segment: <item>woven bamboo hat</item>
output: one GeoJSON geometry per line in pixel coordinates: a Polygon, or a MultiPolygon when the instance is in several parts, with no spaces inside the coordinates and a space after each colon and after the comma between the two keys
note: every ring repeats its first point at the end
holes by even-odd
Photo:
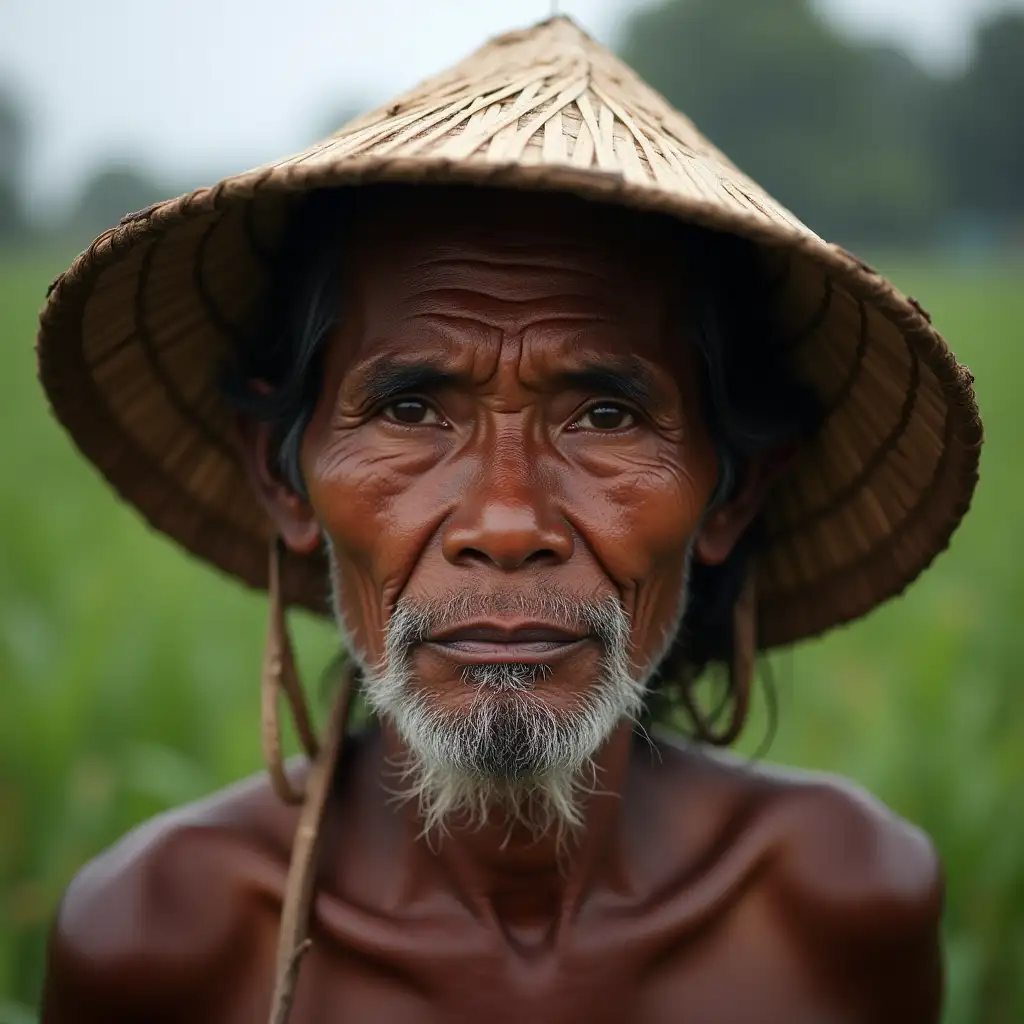
{"type": "MultiPolygon", "coordinates": [[[[981,431],[971,380],[918,305],[840,247],[826,243],[772,199],[631,70],[567,19],[559,18],[493,40],[462,62],[301,153],[129,216],[97,239],[51,287],[38,338],[40,376],[58,418],[113,486],[154,525],[202,558],[254,586],[265,587],[271,526],[252,497],[231,439],[231,413],[216,384],[229,347],[258,324],[268,285],[268,264],[295,204],[313,188],[385,181],[456,183],[553,190],[670,215],[706,227],[735,233],[759,243],[771,281],[779,324],[790,335],[795,370],[815,388],[828,414],[818,437],[773,491],[765,512],[768,541],[758,560],[759,637],[762,648],[793,641],[862,615],[909,584],[945,546],[966,510],[976,483],[981,431]]],[[[286,598],[320,612],[327,611],[325,564],[321,555],[287,560],[283,574],[286,598]]]]}

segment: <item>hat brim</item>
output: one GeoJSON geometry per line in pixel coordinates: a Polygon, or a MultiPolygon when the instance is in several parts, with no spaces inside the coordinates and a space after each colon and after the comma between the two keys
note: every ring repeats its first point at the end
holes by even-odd
{"type": "MultiPolygon", "coordinates": [[[[205,560],[254,587],[266,587],[270,526],[247,485],[233,435],[233,415],[218,388],[218,371],[235,341],[253,330],[268,290],[271,259],[297,201],[314,189],[394,181],[557,191],[664,215],[752,240],[775,269],[775,310],[792,344],[793,367],[815,390],[827,413],[821,431],[771,493],[765,511],[767,538],[757,557],[760,647],[766,648],[808,637],[864,614],[909,585],[947,545],[974,492],[982,433],[971,379],[920,308],[859,259],[817,237],[705,143],[686,150],[691,165],[668,175],[683,159],[673,148],[689,122],[666,106],[659,122],[650,112],[657,94],[643,94],[644,118],[623,113],[636,97],[610,98],[619,63],[573,27],[569,46],[563,24],[551,39],[549,23],[499,46],[538,48],[545,78],[532,95],[554,94],[536,117],[516,109],[526,85],[515,61],[500,74],[485,60],[491,80],[471,82],[474,57],[403,102],[377,111],[303,154],[133,214],[96,240],[53,285],[41,318],[38,346],[40,377],[57,415],[83,453],[150,523],[205,560]],[[553,84],[549,55],[575,46],[586,51],[590,76],[582,88],[569,66],[553,84]],[[519,150],[489,144],[507,129],[532,133],[519,150]],[[464,79],[478,98],[467,106],[451,98],[464,79]],[[588,123],[597,137],[574,163],[588,123]],[[464,139],[474,117],[480,142],[464,139]],[[480,121],[491,117],[492,136],[480,135],[480,121]],[[497,89],[494,75],[521,90],[497,89]],[[589,89],[599,112],[585,109],[589,89]],[[628,128],[632,156],[620,140],[628,128]],[[564,136],[553,143],[552,122],[564,136]]],[[[330,607],[325,561],[318,555],[285,558],[281,578],[288,601],[324,614],[330,607]]]]}

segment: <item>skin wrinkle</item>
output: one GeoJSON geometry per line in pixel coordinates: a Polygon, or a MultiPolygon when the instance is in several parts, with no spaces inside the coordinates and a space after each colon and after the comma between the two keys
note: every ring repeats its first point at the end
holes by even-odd
{"type": "MultiPolygon", "coordinates": [[[[504,443],[499,437],[494,444],[490,445],[491,450],[495,452],[495,463],[500,463],[504,443]]],[[[521,344],[508,356],[502,356],[511,363],[513,358],[520,357],[520,367],[522,364],[522,357],[526,351],[526,346],[521,344]]],[[[483,383],[489,383],[494,380],[488,372],[483,378],[483,383]]],[[[517,441],[513,436],[510,441],[514,450],[518,447],[517,441]]],[[[361,376],[357,370],[354,376],[358,379],[361,376]]],[[[495,366],[500,365],[496,359],[495,366]]]]}
{"type": "MultiPolygon", "coordinates": [[[[429,244],[390,279],[402,282],[402,301],[385,303],[377,298],[384,275],[359,271],[352,294],[360,296],[366,341],[346,336],[328,355],[328,382],[337,381],[337,400],[327,386],[311,425],[304,450],[317,452],[306,475],[312,505],[327,508],[332,485],[350,491],[371,463],[379,475],[393,463],[393,484],[376,481],[379,515],[400,522],[402,500],[418,493],[416,474],[430,473],[440,496],[454,490],[437,482],[452,463],[468,466],[459,506],[434,515],[407,562],[414,568],[400,581],[385,572],[383,586],[362,580],[354,589],[345,584],[346,571],[334,569],[339,604],[369,676],[368,692],[378,711],[391,714],[399,724],[418,778],[413,786],[429,828],[442,824],[453,809],[483,815],[486,802],[473,809],[474,793],[492,792],[479,778],[459,797],[456,783],[432,784],[440,749],[426,737],[442,723],[413,725],[420,711],[397,697],[372,697],[397,689],[381,652],[372,641],[394,624],[418,569],[438,542],[448,558],[459,558],[460,512],[499,492],[505,503],[484,514],[478,528],[488,530],[486,515],[502,516],[503,530],[522,520],[524,530],[559,530],[558,522],[573,524],[563,556],[570,557],[578,542],[597,552],[610,545],[593,544],[594,523],[578,511],[586,507],[580,486],[594,498],[593,478],[609,480],[603,507],[604,528],[627,535],[638,489],[672,496],[668,506],[684,510],[703,508],[714,478],[658,468],[677,463],[684,419],[678,391],[667,403],[664,379],[634,350],[625,361],[632,367],[643,366],[642,391],[659,396],[661,404],[635,411],[631,428],[595,442],[593,431],[552,432],[549,408],[574,361],[583,360],[580,369],[624,361],[620,348],[602,349],[602,329],[613,347],[627,317],[601,304],[608,285],[600,274],[577,275],[579,297],[590,302],[592,337],[585,339],[576,325],[567,342],[559,319],[550,315],[548,295],[564,303],[565,287],[532,288],[536,270],[524,259],[494,275],[486,260],[462,259],[454,269],[437,257],[429,244]],[[401,337],[403,366],[418,362],[423,351],[438,370],[428,400],[441,417],[421,427],[395,426],[380,418],[379,394],[368,397],[394,342],[401,337]],[[455,296],[465,312],[444,332],[440,353],[435,331],[423,337],[414,325],[442,310],[455,296]],[[453,276],[474,286],[438,291],[453,276]],[[374,461],[360,455],[360,445],[375,451],[384,450],[374,461]],[[351,593],[359,594],[358,608],[346,607],[351,593]],[[547,499],[535,504],[541,479],[547,499]],[[382,609],[381,593],[387,586],[391,597],[382,609]],[[702,487],[703,497],[682,496],[702,487]]],[[[607,553],[601,566],[632,627],[633,672],[656,665],[664,652],[666,636],[678,620],[686,559],[669,586],[651,585],[659,555],[680,549],[678,527],[672,527],[661,544],[649,544],[651,554],[625,573],[607,553]]],[[[550,773],[540,809],[542,822],[556,805],[561,826],[582,822],[572,797],[550,773]]],[[[626,702],[609,705],[591,740],[595,751],[623,717],[635,718],[638,710],[626,702]]],[[[662,347],[648,317],[646,328],[633,317],[627,333],[656,359],[662,347]]],[[[567,270],[558,260],[543,259],[542,281],[567,270]]],[[[406,675],[403,686],[411,693],[430,693],[430,686],[406,675]]],[[[587,706],[586,689],[568,691],[581,714],[587,706]]],[[[331,543],[335,563],[344,562],[348,546],[331,543]]],[[[446,694],[432,692],[431,702],[444,707],[446,694]]],[[[570,778],[580,775],[585,759],[575,761],[570,778]]],[[[372,547],[369,538],[358,537],[359,546],[372,547]]],[[[329,533],[334,524],[319,515],[329,533]]],[[[642,690],[647,671],[636,681],[642,690]]],[[[697,423],[688,430],[699,439],[697,423]]]]}
{"type": "MultiPolygon", "coordinates": [[[[357,603],[346,611],[347,630],[374,663],[376,643],[418,576],[433,579],[437,550],[458,561],[466,521],[475,529],[511,531],[508,543],[535,528],[580,571],[595,572],[618,597],[633,626],[632,659],[636,670],[657,668],[685,614],[684,585],[699,526],[708,535],[706,511],[721,481],[720,452],[702,419],[707,406],[698,389],[700,356],[694,346],[680,343],[686,307],[677,269],[662,257],[665,237],[639,260],[610,245],[601,223],[576,221],[567,236],[562,217],[530,218],[528,239],[517,215],[508,216],[498,244],[474,217],[440,225],[430,213],[411,228],[384,209],[350,224],[342,252],[344,317],[337,319],[325,351],[323,385],[302,446],[302,474],[320,529],[331,535],[339,600],[357,603]],[[624,391],[633,425],[601,435],[571,426],[603,389],[618,403],[624,391]],[[394,424],[380,414],[405,375],[433,411],[422,425],[394,424]],[[367,557],[380,546],[380,529],[401,530],[402,557],[367,557]],[[645,544],[623,543],[638,528],[637,511],[654,506],[666,513],[642,526],[645,544]],[[624,386],[601,387],[604,372],[620,375],[624,386]]],[[[323,323],[329,317],[307,313],[305,323],[323,323]]]]}

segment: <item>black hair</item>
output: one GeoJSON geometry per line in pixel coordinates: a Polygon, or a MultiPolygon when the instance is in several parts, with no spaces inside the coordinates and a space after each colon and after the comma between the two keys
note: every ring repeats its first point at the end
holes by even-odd
{"type": "MultiPolygon", "coordinates": [[[[790,368],[786,341],[773,321],[768,283],[755,245],[736,236],[680,224],[670,228],[685,260],[688,328],[701,357],[704,412],[718,458],[718,481],[706,512],[728,500],[743,480],[752,459],[810,436],[819,424],[819,410],[812,391],[797,380],[790,368]]],[[[302,439],[320,396],[325,343],[343,315],[342,269],[346,220],[354,209],[407,196],[414,188],[421,197],[428,186],[374,185],[354,190],[333,189],[314,192],[293,218],[275,258],[269,299],[261,330],[238,350],[222,381],[225,394],[238,411],[272,427],[271,442],[283,480],[298,494],[306,495],[299,460],[302,439]],[[253,380],[272,385],[267,392],[252,389],[253,380]]],[[[714,566],[691,560],[687,605],[679,632],[654,679],[667,717],[674,718],[677,687],[690,685],[711,663],[731,663],[733,650],[733,607],[743,586],[751,560],[764,538],[760,517],[747,530],[722,564],[714,566]]],[[[429,186],[435,192],[454,186],[429,186]]]]}

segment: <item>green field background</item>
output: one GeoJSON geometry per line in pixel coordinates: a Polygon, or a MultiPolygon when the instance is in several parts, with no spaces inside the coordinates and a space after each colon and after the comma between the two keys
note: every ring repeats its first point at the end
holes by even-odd
{"type": "MultiPolygon", "coordinates": [[[[33,347],[35,318],[49,280],[66,264],[66,252],[0,254],[0,933],[0,1024],[31,1023],[41,983],[45,934],[62,889],[82,864],[139,820],[259,769],[258,686],[265,617],[264,602],[181,554],[117,501],[49,416],[36,380],[33,347]]],[[[948,1024],[1019,1024],[1024,1021],[1024,627],[1024,464],[1024,260],[966,266],[928,257],[879,259],[903,290],[919,298],[973,372],[988,435],[976,504],[950,549],[912,590],[865,621],[773,660],[780,719],[767,759],[851,776],[933,835],[947,868],[948,1024]]],[[[334,651],[329,628],[297,618],[295,632],[307,678],[314,679],[334,651]]],[[[755,751],[767,731],[762,706],[743,743],[755,751]]]]}

